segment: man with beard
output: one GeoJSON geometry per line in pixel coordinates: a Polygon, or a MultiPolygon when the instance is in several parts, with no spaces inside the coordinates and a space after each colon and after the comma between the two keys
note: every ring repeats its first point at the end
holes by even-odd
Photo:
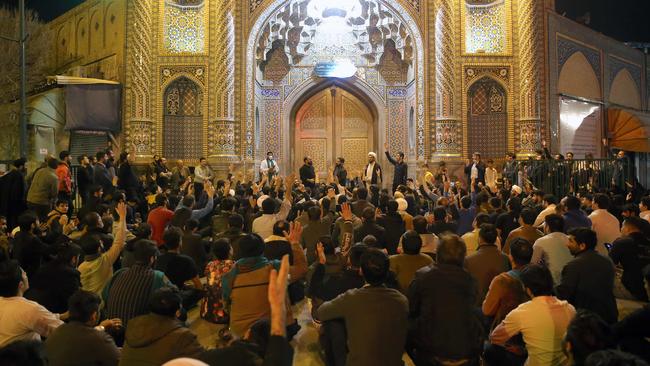
{"type": "Polygon", "coordinates": [[[380,185],[383,180],[381,167],[376,161],[377,157],[376,153],[372,152],[368,152],[368,163],[365,168],[362,175],[362,180],[365,184],[367,189],[372,185],[380,185]]]}
{"type": "Polygon", "coordinates": [[[25,167],[26,159],[21,158],[14,161],[12,170],[0,178],[0,215],[6,216],[9,231],[17,226],[18,217],[26,208],[25,202],[26,186],[25,179],[26,169],[25,167]]]}
{"type": "Polygon", "coordinates": [[[347,184],[347,171],[344,165],[346,160],[342,157],[338,157],[336,161],[336,164],[333,172],[333,176],[338,182],[338,184],[345,187],[347,184]]]}
{"type": "Polygon", "coordinates": [[[315,180],[316,176],[314,167],[313,166],[313,162],[310,157],[306,156],[303,160],[303,166],[299,170],[300,178],[304,186],[314,190],[315,184],[315,180]]]}

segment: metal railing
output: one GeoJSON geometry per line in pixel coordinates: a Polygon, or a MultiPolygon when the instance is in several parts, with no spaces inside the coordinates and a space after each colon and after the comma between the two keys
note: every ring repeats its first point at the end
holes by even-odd
{"type": "Polygon", "coordinates": [[[514,175],[512,169],[502,170],[503,178],[514,184],[520,185],[522,188],[528,186],[561,197],[571,193],[591,193],[614,190],[623,193],[633,186],[636,180],[633,162],[627,158],[620,159],[590,159],[556,160],[549,159],[539,160],[518,160],[514,162],[514,175]]]}

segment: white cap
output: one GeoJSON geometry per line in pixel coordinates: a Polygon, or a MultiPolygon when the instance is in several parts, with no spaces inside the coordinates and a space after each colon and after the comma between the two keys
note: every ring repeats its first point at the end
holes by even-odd
{"type": "Polygon", "coordinates": [[[513,185],[511,189],[511,191],[513,191],[517,193],[517,194],[521,194],[523,190],[522,189],[522,188],[517,185],[513,185]]]}

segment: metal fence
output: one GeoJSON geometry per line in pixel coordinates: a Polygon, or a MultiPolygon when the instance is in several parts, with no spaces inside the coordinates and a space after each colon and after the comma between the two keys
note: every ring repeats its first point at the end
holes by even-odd
{"type": "Polygon", "coordinates": [[[636,183],[634,167],[631,160],[624,158],[620,159],[593,159],[553,160],[549,159],[539,160],[517,160],[508,166],[504,165],[503,177],[513,184],[523,187],[529,186],[534,189],[540,189],[547,193],[552,193],[558,197],[562,197],[570,193],[590,193],[611,190],[623,192],[632,188],[636,183]]]}

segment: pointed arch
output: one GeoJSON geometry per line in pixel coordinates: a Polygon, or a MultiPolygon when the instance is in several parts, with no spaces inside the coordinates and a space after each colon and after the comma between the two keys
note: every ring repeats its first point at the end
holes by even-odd
{"type": "Polygon", "coordinates": [[[496,79],[489,76],[482,76],[472,83],[467,90],[468,148],[468,153],[479,152],[486,158],[499,158],[505,155],[508,145],[508,97],[506,87],[496,79]]]}
{"type": "Polygon", "coordinates": [[[171,159],[194,159],[202,155],[203,139],[203,91],[200,85],[185,76],[180,76],[168,83],[163,94],[163,155],[171,159]]]}
{"type": "Polygon", "coordinates": [[[609,98],[609,102],[620,105],[637,109],[641,109],[641,97],[638,89],[633,77],[626,68],[621,69],[613,80],[610,87],[609,98]]]}
{"type": "Polygon", "coordinates": [[[593,68],[584,54],[580,51],[575,51],[567,60],[564,64],[560,72],[558,80],[558,92],[564,94],[596,100],[601,100],[602,96],[600,82],[593,68]]]}

